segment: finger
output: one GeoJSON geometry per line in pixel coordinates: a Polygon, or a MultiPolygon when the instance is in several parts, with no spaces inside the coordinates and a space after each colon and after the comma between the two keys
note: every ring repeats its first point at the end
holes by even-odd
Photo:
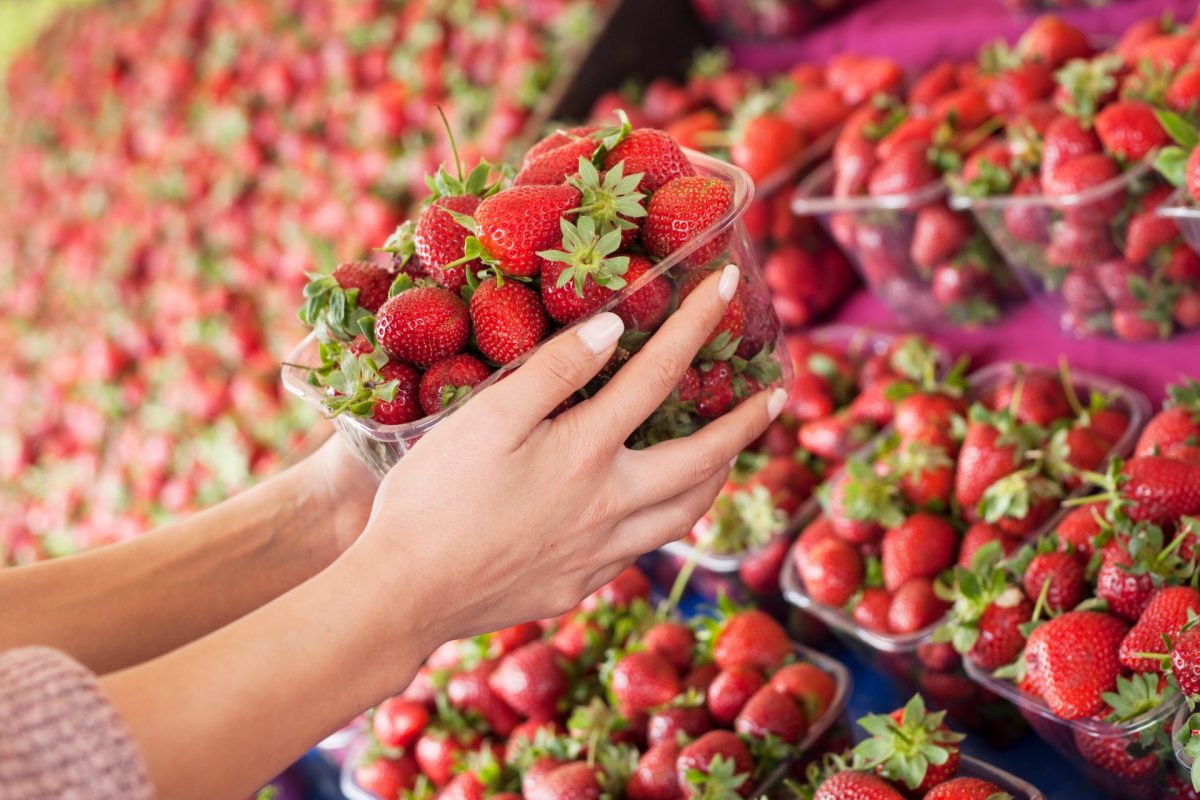
{"type": "Polygon", "coordinates": [[[738,285],[739,274],[737,266],[729,265],[708,278],[690,293],[679,309],[671,315],[658,331],[593,399],[569,412],[581,418],[578,425],[587,430],[602,430],[613,442],[623,442],[662,402],[677,386],[684,373],[721,318],[738,285]]]}
{"type": "Polygon", "coordinates": [[[624,330],[624,323],[615,313],[604,312],[547,342],[512,374],[480,394],[491,399],[484,405],[502,414],[509,429],[522,439],[568,397],[589,382],[605,364],[614,351],[617,342],[624,330]]]}
{"type": "Polygon", "coordinates": [[[633,558],[652,551],[670,542],[677,541],[688,533],[699,519],[708,511],[728,477],[731,466],[727,464],[705,480],[679,495],[648,507],[628,517],[617,526],[610,538],[607,556],[617,560],[633,558]]]}
{"type": "Polygon", "coordinates": [[[757,393],[726,414],[689,436],[664,442],[643,450],[628,452],[630,484],[641,489],[641,496],[652,502],[660,502],[683,492],[705,480],[722,465],[727,464],[761,435],[782,410],[787,398],[787,392],[779,387],[757,393]]]}

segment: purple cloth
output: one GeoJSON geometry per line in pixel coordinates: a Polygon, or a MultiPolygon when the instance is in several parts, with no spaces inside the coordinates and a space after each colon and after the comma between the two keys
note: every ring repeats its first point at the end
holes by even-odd
{"type": "MultiPolygon", "coordinates": [[[[731,48],[738,66],[760,73],[775,73],[802,62],[824,63],[835,54],[850,52],[889,57],[910,69],[920,69],[942,59],[973,59],[980,45],[1000,37],[1013,43],[1027,27],[1031,16],[1017,16],[1003,8],[999,0],[878,0],[835,20],[800,39],[773,43],[734,44],[731,48]]],[[[1101,41],[1114,38],[1133,22],[1170,11],[1177,19],[1189,20],[1196,11],[1196,0],[1130,0],[1101,8],[1066,10],[1055,13],[1101,41]]]]}
{"type": "MultiPolygon", "coordinates": [[[[1015,308],[997,325],[977,330],[941,330],[932,332],[930,336],[953,354],[968,353],[976,366],[1011,359],[1054,367],[1064,355],[1072,368],[1105,375],[1146,393],[1156,410],[1163,399],[1165,386],[1185,376],[1200,378],[1200,333],[1193,333],[1162,343],[1132,343],[1097,337],[1082,339],[1067,337],[1030,302],[1015,308]]],[[[832,321],[897,331],[902,330],[885,306],[864,289],[850,298],[832,321]]]]}

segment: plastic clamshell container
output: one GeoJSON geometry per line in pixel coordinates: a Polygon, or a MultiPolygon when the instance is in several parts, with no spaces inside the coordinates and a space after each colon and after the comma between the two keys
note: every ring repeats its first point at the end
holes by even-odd
{"type": "MultiPolygon", "coordinates": [[[[764,313],[774,315],[755,251],[741,219],[753,198],[754,186],[744,171],[727,163],[688,149],[687,155],[698,174],[719,179],[731,188],[733,200],[728,210],[708,229],[658,263],[640,279],[622,290],[594,313],[607,312],[659,275],[682,276],[689,270],[702,266],[688,263],[693,254],[721,242],[728,242],[706,265],[717,266],[732,263],[739,265],[742,290],[760,293],[766,300],[764,313]]],[[[417,441],[469,399],[469,395],[436,414],[403,425],[382,425],[370,419],[342,413],[331,421],[359,458],[378,474],[383,475],[408,452],[417,441]]],[[[324,390],[308,382],[305,366],[317,364],[317,340],[315,334],[309,334],[290,355],[281,372],[285,389],[323,413],[324,390]]],[[[506,373],[518,367],[543,346],[544,341],[519,358],[501,368],[475,388],[481,390],[495,383],[506,373]]],[[[791,359],[778,357],[782,371],[781,386],[791,384],[791,359]]],[[[775,337],[775,353],[784,354],[782,330],[775,337]]],[[[559,336],[565,328],[553,334],[559,336]]]]}
{"type": "MultiPolygon", "coordinates": [[[[719,554],[706,552],[685,539],[670,543],[642,559],[641,566],[661,588],[669,588],[684,564],[693,559],[697,562],[688,586],[703,598],[715,602],[722,593],[737,602],[744,602],[754,595],[738,576],[742,563],[757,551],[734,554],[719,554]]],[[[835,324],[815,329],[797,336],[819,342],[838,346],[853,356],[864,358],[885,353],[891,344],[898,338],[898,334],[849,325],[835,324]]],[[[793,538],[799,530],[797,524],[806,513],[807,503],[799,508],[779,537],[793,538]]],[[[944,366],[949,366],[949,357],[939,349],[939,358],[944,366]]],[[[759,601],[775,599],[758,597],[759,601]]],[[[803,641],[808,641],[804,636],[798,636],[803,641]]]]}
{"type": "Polygon", "coordinates": [[[1094,271],[1102,263],[1120,261],[1131,215],[1122,212],[1127,200],[1163,182],[1146,160],[1108,181],[1078,194],[1054,197],[1043,194],[1006,195],[978,198],[956,195],[951,200],[951,207],[970,210],[1008,262],[1010,269],[1041,311],[1065,332],[1074,336],[1114,336],[1113,314],[1117,307],[1115,296],[1106,293],[1105,283],[1096,281],[1094,271]],[[1023,238],[1014,234],[1013,227],[1022,229],[1023,238]]]}
{"type": "Polygon", "coordinates": [[[998,678],[968,662],[963,662],[971,680],[1015,706],[1038,736],[1053,746],[1093,783],[1110,796],[1124,800],[1166,800],[1177,796],[1160,784],[1165,771],[1176,769],[1167,756],[1161,759],[1156,776],[1139,781],[1123,778],[1090,762],[1081,746],[1101,755],[1113,752],[1121,743],[1136,744],[1141,734],[1152,729],[1172,725],[1180,709],[1186,712],[1186,701],[1173,689],[1169,689],[1160,705],[1125,723],[1115,724],[1093,719],[1064,720],[1055,715],[1043,700],[1023,692],[1016,685],[998,678]]]}
{"type": "Polygon", "coordinates": [[[1179,768],[1178,773],[1185,785],[1191,785],[1191,772],[1193,765],[1193,759],[1184,752],[1185,744],[1176,739],[1174,734],[1186,725],[1187,721],[1193,712],[1185,701],[1180,706],[1175,715],[1171,725],[1172,739],[1172,748],[1175,759],[1179,768]]]}
{"type": "MultiPolygon", "coordinates": [[[[933,705],[945,708],[964,725],[977,729],[994,742],[1006,742],[1020,731],[1007,731],[1003,725],[1012,718],[1010,708],[985,687],[973,693],[967,692],[966,677],[959,669],[948,673],[935,672],[920,664],[917,651],[922,645],[931,644],[934,632],[944,619],[917,631],[901,634],[882,633],[862,627],[847,611],[816,602],[807,593],[795,567],[794,560],[790,552],[781,572],[781,592],[789,603],[817,618],[851,649],[908,688],[923,692],[933,705]],[[944,683],[956,678],[962,681],[955,703],[940,702],[937,690],[940,676],[946,676],[944,683]]],[[[1141,392],[1104,376],[1073,370],[1071,374],[1075,391],[1084,397],[1097,392],[1113,397],[1130,419],[1125,433],[1106,455],[1104,463],[1131,453],[1139,433],[1152,412],[1150,401],[1141,392]]],[[[980,368],[969,375],[969,399],[975,400],[992,392],[1019,367],[1030,367],[1019,362],[1002,362],[980,368]]],[[[797,530],[802,530],[823,512],[815,497],[807,503],[796,522],[797,530]]],[[[1061,509],[1025,537],[1030,541],[1053,529],[1067,512],[1061,509]]],[[[891,431],[883,431],[868,447],[871,453],[884,442],[891,431]]],[[[1068,497],[1083,496],[1089,488],[1082,486],[1073,491],[1068,497]]]]}
{"type": "MultiPolygon", "coordinates": [[[[840,662],[823,653],[793,642],[793,650],[799,660],[811,663],[834,678],[836,685],[835,694],[826,712],[815,724],[811,725],[798,748],[800,755],[795,759],[785,760],[772,769],[759,783],[749,797],[754,798],[762,797],[788,777],[798,760],[803,759],[808,752],[823,745],[827,737],[838,733],[839,728],[846,728],[846,707],[852,688],[852,677],[850,671],[840,662]]],[[[342,765],[340,776],[340,787],[343,794],[348,800],[385,800],[357,785],[354,776],[355,767],[365,749],[365,735],[350,748],[350,755],[342,765]]]]}
{"type": "Polygon", "coordinates": [[[869,287],[895,314],[903,324],[922,327],[935,326],[972,327],[998,320],[1007,301],[1019,294],[1003,258],[995,254],[981,231],[972,232],[987,263],[976,269],[961,267],[944,273],[940,281],[937,269],[920,267],[911,254],[918,214],[927,207],[947,204],[949,190],[941,179],[908,194],[875,197],[859,196],[841,198],[833,196],[834,170],[831,160],[816,168],[798,187],[791,208],[797,215],[816,216],[849,258],[869,287]]]}
{"type": "Polygon", "coordinates": [[[1013,800],[1045,800],[1045,796],[1039,789],[1028,782],[1006,771],[966,754],[961,754],[958,777],[969,777],[985,780],[997,786],[1004,792],[1012,796],[1013,800]]]}
{"type": "Polygon", "coordinates": [[[1190,197],[1186,189],[1181,187],[1170,195],[1157,210],[1158,215],[1172,220],[1177,224],[1185,240],[1194,251],[1200,254],[1200,209],[1190,197]]]}

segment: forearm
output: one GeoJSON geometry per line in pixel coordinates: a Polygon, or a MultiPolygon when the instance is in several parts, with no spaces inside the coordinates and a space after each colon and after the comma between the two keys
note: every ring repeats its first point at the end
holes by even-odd
{"type": "Polygon", "coordinates": [[[107,676],[102,684],[139,743],[160,798],[243,798],[355,714],[403,688],[410,681],[421,661],[440,641],[429,611],[430,589],[378,565],[396,565],[395,557],[383,560],[357,547],[320,575],[245,618],[194,643],[148,663],[107,676]],[[384,584],[409,586],[402,606],[380,600],[398,596],[384,584]]]}
{"type": "Polygon", "coordinates": [[[37,643],[61,649],[100,674],[155,657],[233,621],[311,577],[336,558],[335,538],[328,530],[337,523],[335,510],[308,488],[307,465],[300,464],[226,502],[147,536],[70,558],[0,572],[0,608],[4,609],[5,623],[0,628],[0,650],[37,643]]]}

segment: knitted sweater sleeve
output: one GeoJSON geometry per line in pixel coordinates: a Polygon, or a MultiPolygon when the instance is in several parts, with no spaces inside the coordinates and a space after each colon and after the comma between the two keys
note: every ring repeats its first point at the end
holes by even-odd
{"type": "Polygon", "coordinates": [[[8,800],[41,800],[45,798],[72,798],[76,800],[151,800],[153,793],[140,752],[120,716],[104,694],[94,674],[62,652],[42,647],[27,647],[0,653],[0,796],[8,800]]]}

